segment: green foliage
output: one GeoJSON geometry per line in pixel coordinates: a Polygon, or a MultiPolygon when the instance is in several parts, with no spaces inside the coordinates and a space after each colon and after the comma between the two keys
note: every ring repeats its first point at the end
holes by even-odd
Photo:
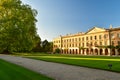
{"type": "Polygon", "coordinates": [[[1,65],[0,68],[1,69],[0,72],[0,80],[54,80],[52,79],[51,79],[45,76],[34,72],[19,66],[15,65],[11,63],[5,62],[7,61],[0,60],[1,65]]]}
{"type": "Polygon", "coordinates": [[[88,49],[84,47],[83,47],[79,47],[79,49],[88,49]]]}
{"type": "Polygon", "coordinates": [[[108,45],[110,46],[107,46],[107,48],[111,48],[112,49],[116,47],[112,45],[108,45]]]}
{"type": "Polygon", "coordinates": [[[37,13],[37,11],[36,10],[31,8],[31,6],[24,4],[19,0],[0,0],[0,51],[2,52],[7,51],[14,52],[12,51],[17,52],[24,52],[31,51],[34,46],[35,46],[36,42],[36,37],[38,37],[36,30],[35,24],[37,21],[35,17],[36,17],[37,13]]]}
{"type": "Polygon", "coordinates": [[[52,52],[53,47],[53,43],[51,42],[46,41],[48,40],[44,40],[42,43],[41,48],[42,46],[42,51],[45,52],[52,52]]]}
{"type": "Polygon", "coordinates": [[[118,45],[114,48],[119,49],[120,49],[120,45],[118,45]]]}
{"type": "Polygon", "coordinates": [[[56,50],[55,48],[55,53],[60,53],[61,51],[58,47],[56,50]]]}
{"type": "Polygon", "coordinates": [[[41,52],[41,47],[40,43],[41,45],[41,40],[39,36],[36,36],[34,40],[36,41],[34,41],[35,43],[34,48],[33,46],[32,52],[41,52]]]}

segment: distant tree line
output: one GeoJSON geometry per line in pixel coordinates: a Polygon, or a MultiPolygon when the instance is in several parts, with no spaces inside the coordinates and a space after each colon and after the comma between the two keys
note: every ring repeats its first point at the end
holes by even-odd
{"type": "Polygon", "coordinates": [[[49,42],[46,40],[42,41],[41,41],[36,44],[36,48],[35,46],[32,50],[34,52],[43,52],[52,53],[53,49],[53,43],[51,42],[49,42]]]}

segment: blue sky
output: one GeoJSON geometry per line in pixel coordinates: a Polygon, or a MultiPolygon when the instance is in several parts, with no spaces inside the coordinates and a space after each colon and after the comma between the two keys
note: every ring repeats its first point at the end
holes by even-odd
{"type": "Polygon", "coordinates": [[[43,40],[47,39],[48,41],[52,41],[52,39],[59,36],[60,35],[65,35],[70,33],[85,32],[92,28],[92,27],[97,26],[103,28],[109,28],[109,25],[112,24],[114,28],[120,26],[120,0],[22,0],[23,3],[28,4],[33,8],[37,10],[38,12],[37,18],[38,22],[37,21],[36,26],[38,29],[37,31],[41,38],[43,40]]]}

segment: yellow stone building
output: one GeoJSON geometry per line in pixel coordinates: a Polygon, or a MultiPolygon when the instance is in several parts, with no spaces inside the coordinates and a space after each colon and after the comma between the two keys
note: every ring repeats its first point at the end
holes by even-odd
{"type": "Polygon", "coordinates": [[[119,50],[120,42],[120,28],[112,28],[111,24],[110,27],[110,29],[106,29],[97,27],[93,27],[93,28],[84,33],[82,32],[74,34],[68,34],[64,36],[60,36],[57,38],[53,39],[53,51],[56,51],[54,50],[58,48],[60,49],[62,54],[74,54],[89,55],[120,55],[120,48],[119,50]],[[119,48],[114,48],[116,46],[119,48]],[[110,45],[112,45],[111,47],[110,49],[110,45]]]}

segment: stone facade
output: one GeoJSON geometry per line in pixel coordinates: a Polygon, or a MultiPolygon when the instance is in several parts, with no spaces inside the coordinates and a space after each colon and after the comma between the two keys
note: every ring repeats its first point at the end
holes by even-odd
{"type": "Polygon", "coordinates": [[[74,54],[89,55],[120,55],[120,49],[113,48],[109,48],[107,47],[111,45],[114,46],[119,46],[120,44],[120,28],[114,28],[110,27],[110,29],[106,29],[97,27],[93,27],[93,28],[84,33],[82,32],[75,34],[68,34],[65,36],[60,36],[57,38],[53,39],[53,50],[54,52],[56,48],[59,48],[61,51],[61,53],[66,54],[74,54]]]}

